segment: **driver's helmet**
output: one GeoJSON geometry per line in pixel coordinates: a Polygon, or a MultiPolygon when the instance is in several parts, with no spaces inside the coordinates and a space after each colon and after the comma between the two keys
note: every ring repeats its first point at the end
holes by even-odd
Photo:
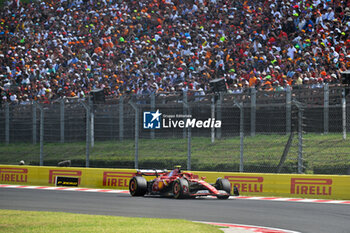
{"type": "Polygon", "coordinates": [[[179,174],[180,172],[181,174],[181,165],[176,165],[174,168],[174,170],[177,170],[179,174]]]}
{"type": "Polygon", "coordinates": [[[182,166],[178,165],[176,166],[175,166],[173,170],[170,172],[168,176],[171,176],[176,175],[180,173],[181,173],[181,167],[182,166]]]}

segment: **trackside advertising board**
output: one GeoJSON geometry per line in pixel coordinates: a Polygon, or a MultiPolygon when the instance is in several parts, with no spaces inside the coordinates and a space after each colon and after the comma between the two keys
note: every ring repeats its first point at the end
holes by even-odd
{"type": "Polygon", "coordinates": [[[268,196],[291,197],[301,198],[322,199],[335,199],[350,200],[350,176],[328,175],[310,175],[288,174],[278,174],[244,173],[230,173],[222,172],[218,173],[214,172],[192,172],[200,177],[205,176],[207,181],[214,182],[217,176],[228,179],[232,186],[237,186],[240,191],[241,195],[252,196],[268,196]]]}
{"type": "MultiPolygon", "coordinates": [[[[203,178],[210,183],[215,183],[216,179],[219,177],[228,179],[232,186],[236,186],[239,188],[241,195],[250,196],[272,196],[321,199],[333,199],[350,200],[350,176],[346,175],[342,176],[334,175],[310,175],[288,174],[271,174],[249,173],[213,172],[203,172],[191,171],[198,178],[203,178]]],[[[56,167],[22,166],[0,165],[0,184],[34,185],[45,186],[55,186],[56,177],[67,177],[78,178],[78,186],[88,188],[115,189],[128,189],[128,184],[130,179],[135,173],[136,169],[120,169],[78,168],[72,167],[68,168],[56,167]]],[[[145,177],[149,180],[155,177],[145,177]]]]}
{"type": "Polygon", "coordinates": [[[78,178],[78,187],[94,188],[123,189],[128,189],[128,184],[131,177],[135,174],[136,170],[134,169],[108,169],[88,168],[68,167],[70,168],[57,167],[19,166],[0,165],[0,183],[3,184],[35,185],[50,186],[55,186],[56,177],[65,177],[78,178]]]}

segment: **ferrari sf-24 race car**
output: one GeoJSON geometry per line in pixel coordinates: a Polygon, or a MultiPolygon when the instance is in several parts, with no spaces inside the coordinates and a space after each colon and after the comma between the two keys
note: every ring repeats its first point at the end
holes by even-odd
{"type": "MultiPolygon", "coordinates": [[[[231,185],[227,179],[218,178],[215,184],[210,184],[203,180],[206,178],[196,179],[192,173],[181,171],[180,167],[175,167],[175,169],[170,172],[166,170],[137,170],[136,175],[131,178],[129,184],[129,191],[132,196],[157,195],[158,196],[172,196],[177,199],[186,198],[195,198],[199,196],[215,196],[219,199],[228,199],[231,193],[231,185]],[[156,178],[150,181],[147,181],[144,176],[156,176],[156,178]]],[[[240,195],[237,187],[234,187],[233,194],[236,196],[240,195]]]]}

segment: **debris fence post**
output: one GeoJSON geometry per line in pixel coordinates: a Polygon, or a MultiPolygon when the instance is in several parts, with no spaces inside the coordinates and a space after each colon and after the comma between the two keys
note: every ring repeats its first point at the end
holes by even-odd
{"type": "Polygon", "coordinates": [[[257,92],[255,88],[253,87],[251,87],[251,118],[251,131],[250,135],[253,136],[255,136],[256,130],[256,94],[257,92]]]}
{"type": "Polygon", "coordinates": [[[239,170],[240,172],[244,172],[244,107],[243,103],[239,103],[235,101],[235,102],[234,106],[239,108],[240,112],[240,165],[239,170]]]}
{"type": "Polygon", "coordinates": [[[91,97],[89,97],[88,101],[90,113],[90,126],[89,131],[90,129],[90,143],[92,149],[94,146],[94,109],[93,111],[94,107],[94,104],[92,100],[91,101],[91,97]]]}
{"type": "Polygon", "coordinates": [[[286,93],[286,135],[290,135],[292,128],[291,120],[292,114],[292,99],[291,90],[290,86],[287,86],[286,93]]]}
{"type": "MultiPolygon", "coordinates": [[[[187,115],[188,113],[188,104],[187,91],[183,91],[183,115],[187,115]]],[[[184,126],[183,131],[183,137],[185,140],[186,136],[187,132],[186,133],[186,129],[184,126]]]]}
{"type": "Polygon", "coordinates": [[[303,107],[301,103],[297,101],[293,101],[293,102],[296,106],[298,109],[298,174],[302,174],[304,169],[303,162],[303,111],[304,111],[303,107]]]}
{"type": "Polygon", "coordinates": [[[5,143],[8,145],[10,142],[10,112],[9,103],[6,102],[5,107],[5,143]]]}
{"type": "MultiPolygon", "coordinates": [[[[192,139],[191,132],[191,128],[189,125],[188,130],[188,136],[187,145],[188,143],[187,148],[187,170],[191,171],[191,142],[192,144],[191,139],[192,139]]],[[[190,109],[190,108],[188,105],[188,112],[189,116],[191,112],[190,109]]]]}
{"type": "Polygon", "coordinates": [[[347,135],[346,128],[347,127],[346,122],[347,118],[346,120],[346,96],[345,87],[342,92],[342,122],[343,136],[343,140],[346,140],[347,135]]]}
{"type": "Polygon", "coordinates": [[[44,165],[44,154],[43,150],[44,134],[44,109],[42,105],[37,104],[38,109],[39,107],[40,113],[40,144],[40,154],[39,165],[42,166],[44,165]]]}
{"type": "Polygon", "coordinates": [[[135,155],[134,168],[137,169],[138,169],[138,159],[139,135],[139,109],[137,105],[131,101],[129,101],[129,103],[135,111],[135,155]]]}
{"type": "Polygon", "coordinates": [[[123,141],[124,129],[124,100],[123,96],[120,96],[119,103],[119,140],[122,141],[123,141]]]}
{"type": "Polygon", "coordinates": [[[329,86],[327,82],[324,87],[324,134],[328,134],[329,130],[329,86]]]}
{"type": "Polygon", "coordinates": [[[66,100],[63,99],[61,100],[60,101],[60,142],[63,143],[64,143],[65,137],[65,123],[64,118],[65,120],[65,105],[64,101],[66,100]]]}
{"type": "MultiPolygon", "coordinates": [[[[211,99],[211,118],[214,119],[215,119],[215,96],[213,95],[211,99]]],[[[214,143],[215,141],[215,127],[212,127],[211,130],[211,143],[214,143]]]]}
{"type": "Polygon", "coordinates": [[[86,167],[89,167],[90,148],[91,132],[91,128],[90,117],[91,119],[90,112],[90,105],[83,102],[81,102],[86,111],[86,167]]]}
{"type": "MultiPolygon", "coordinates": [[[[191,147],[192,139],[191,130],[191,126],[188,126],[188,128],[184,127],[184,132],[185,132],[184,136],[186,136],[186,130],[187,132],[187,170],[191,170],[191,147]]],[[[188,117],[191,115],[191,111],[190,106],[187,100],[187,92],[184,92],[184,97],[186,96],[186,98],[184,98],[183,106],[184,109],[186,109],[186,113],[187,113],[185,118],[184,119],[185,121],[190,118],[188,117]]]]}
{"type": "MultiPolygon", "coordinates": [[[[216,114],[216,120],[222,120],[222,109],[223,95],[224,95],[221,91],[219,94],[219,98],[217,102],[216,111],[217,109],[216,114]]],[[[221,128],[218,128],[216,131],[216,135],[218,139],[221,139],[222,133],[221,128]]]]}
{"type": "MultiPolygon", "coordinates": [[[[151,93],[150,100],[151,107],[151,111],[154,112],[155,110],[155,94],[153,93],[151,93]]],[[[150,138],[153,139],[155,138],[155,131],[156,130],[152,129],[150,131],[150,138]]]]}
{"type": "Polygon", "coordinates": [[[34,100],[33,102],[32,109],[32,140],[34,145],[37,144],[37,104],[34,100]]]}

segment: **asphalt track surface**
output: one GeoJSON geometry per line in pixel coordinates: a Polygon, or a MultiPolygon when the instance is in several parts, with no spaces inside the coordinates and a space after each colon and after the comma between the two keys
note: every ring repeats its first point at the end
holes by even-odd
{"type": "Polygon", "coordinates": [[[200,221],[231,223],[262,226],[279,228],[307,233],[350,233],[350,209],[349,205],[340,204],[277,202],[258,200],[231,199],[227,200],[222,200],[203,198],[199,199],[179,200],[169,198],[147,197],[132,197],[128,194],[96,193],[62,191],[0,188],[0,209],[6,209],[40,211],[52,211],[76,213],[105,215],[139,217],[166,218],[173,218],[200,221]]]}

